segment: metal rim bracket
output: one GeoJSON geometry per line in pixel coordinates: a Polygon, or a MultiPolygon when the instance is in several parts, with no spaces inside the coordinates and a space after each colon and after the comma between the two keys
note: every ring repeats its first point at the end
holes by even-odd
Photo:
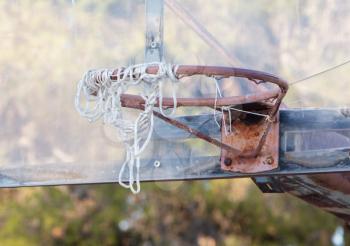
{"type": "MultiPolygon", "coordinates": [[[[243,153],[253,153],[258,147],[263,135],[266,130],[266,136],[260,150],[256,154],[255,156],[241,156],[226,150],[227,149],[222,149],[221,154],[221,166],[222,170],[226,171],[246,173],[254,173],[268,171],[278,168],[279,131],[279,123],[278,114],[274,122],[269,122],[263,117],[257,115],[253,115],[242,112],[232,111],[233,116],[229,124],[227,114],[225,114],[225,120],[222,121],[221,138],[222,143],[230,146],[241,151],[243,153]],[[227,132],[230,123],[231,132],[227,132]]],[[[265,113],[268,109],[258,103],[247,105],[240,105],[240,108],[253,112],[266,114],[265,113]],[[259,110],[252,110],[250,107],[254,108],[259,110]]]]}

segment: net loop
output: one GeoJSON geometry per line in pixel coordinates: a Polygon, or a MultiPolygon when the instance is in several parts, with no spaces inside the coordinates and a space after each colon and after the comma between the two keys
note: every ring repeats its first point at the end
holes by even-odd
{"type": "Polygon", "coordinates": [[[77,93],[75,99],[75,106],[80,115],[86,118],[90,121],[95,121],[103,117],[104,123],[114,126],[117,130],[119,138],[123,141],[126,151],[126,155],[125,160],[120,170],[118,181],[121,186],[128,188],[134,193],[140,192],[140,156],[147,146],[151,138],[153,129],[154,122],[153,109],[159,99],[159,110],[161,114],[167,117],[175,114],[177,102],[176,95],[176,85],[179,81],[176,76],[176,72],[178,67],[163,63],[150,63],[148,64],[138,64],[116,70],[112,69],[101,69],[89,70],[78,83],[77,93]],[[130,87],[142,85],[144,89],[141,95],[145,102],[143,106],[143,110],[134,121],[128,119],[123,115],[121,97],[130,87]],[[163,85],[166,81],[170,81],[172,86],[173,108],[171,114],[166,114],[163,109],[163,85]],[[154,74],[146,72],[149,66],[158,66],[158,72],[154,74]],[[129,178],[127,183],[122,180],[126,176],[129,178]],[[112,75],[116,75],[113,80],[112,75]]]}

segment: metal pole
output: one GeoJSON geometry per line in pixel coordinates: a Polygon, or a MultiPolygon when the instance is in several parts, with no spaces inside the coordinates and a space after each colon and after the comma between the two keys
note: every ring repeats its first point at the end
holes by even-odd
{"type": "Polygon", "coordinates": [[[145,0],[146,22],[146,37],[145,58],[145,62],[149,62],[162,61],[163,59],[163,31],[164,9],[164,0],[145,0]]]}

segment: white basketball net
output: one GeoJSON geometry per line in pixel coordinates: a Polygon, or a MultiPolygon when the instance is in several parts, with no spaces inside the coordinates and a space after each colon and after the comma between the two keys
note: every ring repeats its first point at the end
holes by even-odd
{"type": "Polygon", "coordinates": [[[159,63],[144,64],[134,65],[118,70],[117,79],[110,79],[114,70],[110,69],[101,69],[88,71],[79,82],[75,99],[75,106],[80,115],[87,118],[90,121],[95,121],[103,117],[104,122],[113,126],[117,129],[118,135],[125,147],[126,151],[126,156],[125,161],[120,169],[118,182],[123,187],[128,188],[134,193],[140,192],[140,156],[147,146],[150,140],[153,130],[153,109],[159,97],[159,110],[164,116],[169,116],[175,113],[176,109],[176,90],[175,85],[178,81],[175,75],[177,68],[169,64],[159,63]],[[125,118],[123,114],[121,102],[121,95],[125,93],[131,86],[143,86],[143,91],[141,97],[145,100],[144,109],[138,116],[136,120],[132,121],[125,118]],[[171,81],[173,86],[173,93],[174,107],[171,114],[167,115],[163,112],[162,101],[163,95],[162,91],[163,83],[167,80],[171,81]],[[159,66],[157,74],[150,74],[145,71],[150,66],[159,66]],[[124,174],[128,169],[128,182],[123,181],[124,174]]]}

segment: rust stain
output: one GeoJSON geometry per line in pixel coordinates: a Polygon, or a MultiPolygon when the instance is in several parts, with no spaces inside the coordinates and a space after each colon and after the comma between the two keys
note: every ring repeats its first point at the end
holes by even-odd
{"type": "Polygon", "coordinates": [[[349,196],[350,188],[350,173],[332,173],[330,174],[319,174],[300,176],[286,176],[278,178],[279,183],[285,191],[293,195],[334,215],[346,221],[350,221],[350,200],[349,196]]]}
{"type": "MultiPolygon", "coordinates": [[[[255,157],[247,157],[238,155],[225,149],[222,149],[221,156],[221,168],[226,171],[249,173],[261,172],[276,169],[278,165],[279,130],[279,125],[278,121],[271,125],[269,132],[267,134],[266,139],[259,154],[255,157]],[[232,160],[230,166],[224,161],[228,159],[232,160]]],[[[260,142],[261,136],[265,130],[267,122],[263,120],[255,124],[247,124],[239,119],[232,123],[233,132],[228,134],[222,128],[222,142],[227,145],[239,150],[243,153],[252,152],[256,149],[260,142]]]]}
{"type": "Polygon", "coordinates": [[[301,195],[298,197],[312,204],[322,208],[324,209],[331,208],[348,208],[348,206],[338,202],[325,196],[324,194],[310,193],[312,194],[301,195]]]}
{"type": "Polygon", "coordinates": [[[312,181],[321,186],[332,190],[338,191],[342,193],[350,195],[350,173],[333,173],[331,174],[324,174],[310,175],[309,177],[312,181]]]}
{"type": "MultiPolygon", "coordinates": [[[[200,107],[204,106],[212,108],[215,102],[217,106],[222,106],[244,104],[271,99],[277,99],[272,110],[273,115],[277,112],[283,98],[287,92],[288,88],[288,83],[283,79],[271,74],[259,71],[232,67],[210,66],[188,65],[180,65],[177,67],[176,74],[177,78],[179,79],[196,75],[202,75],[210,77],[215,77],[215,76],[227,78],[230,77],[234,77],[245,78],[257,85],[264,83],[270,83],[278,86],[278,89],[276,88],[268,90],[259,91],[259,92],[241,96],[225,97],[216,99],[214,98],[177,98],[177,106],[196,106],[200,107]]],[[[139,96],[125,94],[121,96],[121,102],[124,107],[137,108],[144,104],[143,98],[139,96]]],[[[125,68],[116,68],[111,77],[112,80],[117,80],[119,76],[125,76],[123,72],[125,68]]],[[[174,103],[172,98],[163,98],[163,107],[174,107],[174,103]]],[[[156,65],[147,67],[146,72],[152,74],[157,74],[159,67],[156,65]]],[[[134,71],[135,78],[137,78],[141,75],[134,71]]],[[[159,106],[158,100],[155,106],[159,106]]],[[[99,84],[97,80],[96,84],[99,84]]]]}

